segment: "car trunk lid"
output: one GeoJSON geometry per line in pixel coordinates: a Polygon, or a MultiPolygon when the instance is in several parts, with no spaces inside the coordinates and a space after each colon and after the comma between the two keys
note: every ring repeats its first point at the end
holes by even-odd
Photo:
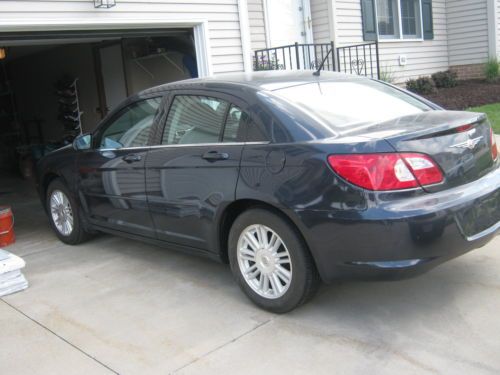
{"type": "Polygon", "coordinates": [[[384,138],[399,152],[414,152],[426,154],[432,157],[442,170],[444,177],[444,182],[424,188],[431,192],[442,190],[471,182],[478,179],[493,169],[495,165],[491,151],[491,135],[490,125],[485,115],[476,113],[452,111],[430,111],[422,113],[403,117],[359,129],[360,134],[373,138],[384,138]]]}

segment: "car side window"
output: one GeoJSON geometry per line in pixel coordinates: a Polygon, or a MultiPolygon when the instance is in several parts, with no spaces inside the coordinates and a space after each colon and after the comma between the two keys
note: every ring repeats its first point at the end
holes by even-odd
{"type": "Polygon", "coordinates": [[[226,101],[215,98],[205,96],[183,95],[175,96],[170,108],[162,138],[162,145],[189,144],[215,143],[219,142],[220,135],[222,131],[223,122],[229,105],[226,101]]]}
{"type": "Polygon", "coordinates": [[[238,107],[234,105],[232,105],[229,110],[224,129],[223,142],[245,142],[245,124],[248,120],[248,115],[244,112],[238,107]]]}
{"type": "Polygon", "coordinates": [[[138,147],[147,146],[151,130],[153,126],[154,119],[160,104],[162,98],[153,98],[136,102],[123,109],[111,123],[109,123],[101,134],[99,148],[110,148],[117,149],[127,147],[138,147]]]}
{"type": "Polygon", "coordinates": [[[223,142],[263,142],[268,141],[264,131],[252,119],[248,114],[235,105],[232,105],[229,111],[224,129],[223,142]]]}
{"type": "MultiPolygon", "coordinates": [[[[260,125],[255,122],[249,118],[247,125],[246,142],[267,142],[270,140],[265,129],[260,125]]],[[[269,116],[265,118],[267,119],[271,118],[269,116]]],[[[263,120],[261,115],[261,121],[263,120]]],[[[266,122],[263,123],[266,124],[266,122]]]]}

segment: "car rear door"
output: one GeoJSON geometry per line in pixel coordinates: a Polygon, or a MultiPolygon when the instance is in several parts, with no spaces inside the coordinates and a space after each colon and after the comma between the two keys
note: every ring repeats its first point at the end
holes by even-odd
{"type": "Polygon", "coordinates": [[[147,205],[145,178],[145,161],[150,144],[158,110],[162,98],[154,97],[133,102],[122,109],[102,125],[94,136],[94,147],[90,150],[82,152],[78,160],[78,187],[83,207],[92,224],[111,229],[146,237],[155,238],[154,226],[147,205]]]}
{"type": "Polygon", "coordinates": [[[214,252],[217,247],[215,223],[225,207],[234,200],[239,171],[240,160],[244,143],[244,117],[240,106],[235,105],[230,98],[210,92],[188,91],[172,92],[168,100],[169,111],[163,131],[158,134],[158,145],[152,147],[146,161],[146,175],[148,202],[158,239],[178,244],[214,252]]]}

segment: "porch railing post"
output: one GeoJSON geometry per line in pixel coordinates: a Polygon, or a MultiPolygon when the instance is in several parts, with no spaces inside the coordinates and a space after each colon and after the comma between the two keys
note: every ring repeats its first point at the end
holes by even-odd
{"type": "Polygon", "coordinates": [[[336,53],[337,65],[338,63],[336,71],[339,72],[341,72],[340,54],[340,48],[338,48],[336,49],[336,53]]]}
{"type": "Polygon", "coordinates": [[[256,50],[254,53],[254,60],[255,58],[254,65],[254,70],[257,71],[259,70],[258,61],[258,53],[256,50]]]}
{"type": "Polygon", "coordinates": [[[336,60],[337,58],[337,54],[335,48],[334,42],[332,41],[330,42],[330,46],[332,53],[332,61],[333,69],[331,70],[336,71],[337,69],[337,64],[336,60]]]}
{"type": "Polygon", "coordinates": [[[298,42],[295,42],[295,48],[296,58],[297,70],[300,70],[300,64],[299,47],[298,49],[299,45],[298,42]]]}
{"type": "Polygon", "coordinates": [[[380,67],[379,50],[379,45],[377,40],[375,43],[376,51],[377,69],[377,79],[380,79],[380,67]]]}

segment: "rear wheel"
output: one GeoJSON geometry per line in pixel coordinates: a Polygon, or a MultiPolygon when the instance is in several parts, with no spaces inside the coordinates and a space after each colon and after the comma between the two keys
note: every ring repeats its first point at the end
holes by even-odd
{"type": "Polygon", "coordinates": [[[71,195],[67,187],[60,179],[56,179],[49,184],[46,197],[47,211],[49,215],[49,219],[52,227],[58,237],[62,242],[73,245],[78,244],[85,241],[89,235],[84,229],[81,222],[79,214],[80,214],[79,208],[76,202],[71,195]]]}
{"type": "Polygon", "coordinates": [[[278,313],[285,313],[304,303],[313,296],[319,285],[319,277],[310,253],[296,228],[278,215],[265,209],[252,209],[243,213],[235,220],[229,235],[229,258],[232,271],[235,278],[241,288],[250,299],[261,308],[278,313]]]}

